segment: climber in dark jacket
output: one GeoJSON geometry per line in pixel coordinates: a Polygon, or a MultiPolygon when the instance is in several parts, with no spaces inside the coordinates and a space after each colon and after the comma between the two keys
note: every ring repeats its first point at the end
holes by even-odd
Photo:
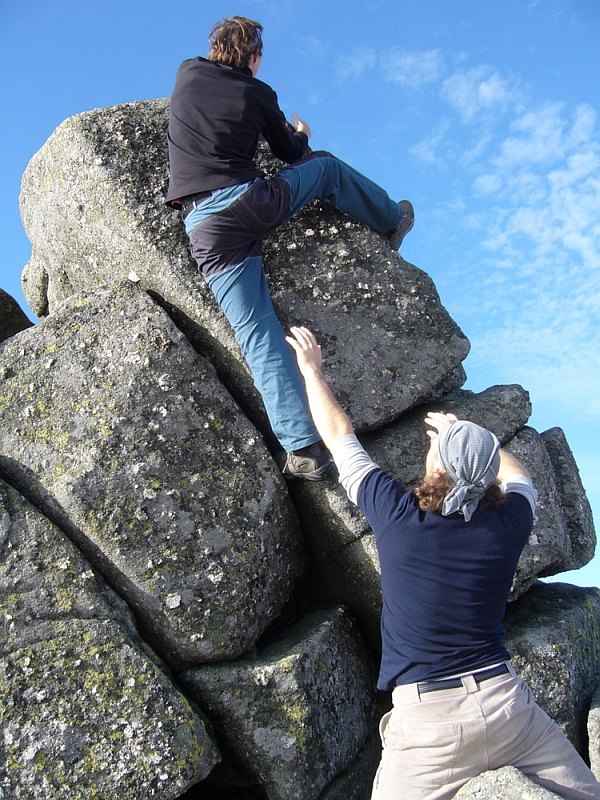
{"type": "Polygon", "coordinates": [[[407,201],[393,202],[384,190],[341,161],[323,151],[306,155],[311,128],[294,113],[290,127],[280,109],[275,92],[256,77],[262,58],[262,25],[243,17],[232,17],[213,26],[208,57],[185,60],[179,68],[171,101],[168,133],[170,177],[166,203],[181,212],[195,260],[229,321],[264,402],[270,424],[283,449],[279,463],[286,477],[319,480],[328,476],[332,467],[320,444],[320,438],[310,415],[302,380],[271,301],[262,262],[261,247],[263,237],[315,198],[328,199],[335,207],[386,236],[396,249],[414,222],[413,206],[407,201]],[[291,166],[266,179],[254,162],[260,136],[266,140],[274,155],[291,166]]]}

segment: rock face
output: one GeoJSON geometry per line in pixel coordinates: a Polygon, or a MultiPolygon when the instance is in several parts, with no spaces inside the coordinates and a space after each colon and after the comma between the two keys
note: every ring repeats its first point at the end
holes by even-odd
{"type": "Polygon", "coordinates": [[[600,775],[600,687],[597,688],[592,697],[588,719],[587,730],[589,741],[589,753],[590,767],[596,776],[600,775]]]}
{"type": "Polygon", "coordinates": [[[473,779],[456,794],[457,800],[519,800],[551,800],[560,796],[539,785],[534,783],[518,770],[512,767],[506,767],[498,770],[487,772],[473,779]]]}
{"type": "Polygon", "coordinates": [[[585,493],[577,467],[563,431],[559,428],[552,428],[542,434],[542,441],[547,451],[555,474],[560,506],[563,512],[571,544],[571,558],[564,567],[564,571],[577,569],[586,564],[593,558],[596,542],[595,532],[591,509],[585,493]]]}
{"type": "Polygon", "coordinates": [[[31,326],[32,323],[22,310],[17,302],[4,290],[0,289],[0,342],[31,326]]]}
{"type": "MultiPolygon", "coordinates": [[[[379,649],[380,573],[375,541],[366,521],[336,484],[285,484],[275,465],[264,412],[227,325],[190,260],[180,222],[162,203],[166,180],[166,101],[157,100],[88,112],[63,123],[29,165],[23,182],[22,213],[33,247],[23,278],[27,298],[43,322],[0,343],[0,743],[0,797],[54,800],[132,798],[218,800],[367,800],[380,753],[377,720],[391,699],[374,691],[379,649]]],[[[537,578],[585,564],[593,555],[596,534],[575,463],[560,428],[539,434],[527,425],[532,410],[528,395],[519,385],[495,386],[477,394],[461,389],[468,342],[440,304],[430,277],[392,252],[384,238],[316,202],[264,243],[266,268],[281,320],[311,325],[324,347],[329,378],[377,462],[407,485],[422,474],[427,440],[423,418],[428,410],[443,409],[486,425],[528,466],[541,493],[537,520],[515,578],[506,627],[517,667],[528,678],[538,701],[585,754],[587,712],[600,672],[598,591],[540,584],[537,578]]],[[[502,770],[464,788],[465,796],[524,797],[523,776],[502,770]]],[[[267,173],[279,168],[262,150],[260,158],[267,173]]],[[[593,712],[589,724],[591,744],[598,749],[593,712]]]]}
{"type": "MultiPolygon", "coordinates": [[[[24,292],[39,314],[74,292],[92,290],[100,284],[113,284],[132,274],[173,308],[171,312],[187,322],[229,386],[260,423],[262,405],[250,381],[230,330],[192,260],[178,216],[163,205],[168,172],[166,147],[167,101],[156,100],[87,112],[66,120],[31,161],[23,178],[21,215],[32,244],[32,258],[25,272],[24,292]],[[47,304],[40,300],[40,283],[47,283],[47,304]]],[[[312,206],[274,235],[265,252],[273,299],[285,325],[295,322],[310,324],[327,345],[329,378],[359,429],[378,427],[437,391],[439,385],[465,378],[456,369],[468,353],[469,343],[441,305],[433,283],[425,273],[402,260],[379,235],[333,211],[324,214],[312,206]]]]}
{"type": "Polygon", "coordinates": [[[268,796],[277,800],[315,800],[338,771],[351,765],[376,721],[374,695],[375,673],[368,653],[362,644],[359,632],[341,608],[330,612],[316,612],[307,615],[287,632],[285,637],[262,650],[259,657],[213,667],[201,667],[182,673],[181,681],[201,703],[206,704],[228,744],[249,771],[255,771],[266,787],[268,796]]]}
{"type": "Polygon", "coordinates": [[[563,729],[568,737],[580,752],[585,752],[587,714],[598,682],[597,666],[600,655],[600,590],[582,588],[559,583],[545,584],[539,581],[518,603],[511,606],[505,619],[506,644],[518,672],[529,684],[536,701],[563,729]]]}
{"type": "Polygon", "coordinates": [[[71,542],[31,505],[0,480],[0,684],[0,735],[3,745],[0,766],[0,787],[3,798],[22,797],[46,799],[52,797],[87,798],[117,796],[133,800],[158,796],[172,798],[207,775],[220,757],[201,719],[174,684],[165,667],[138,637],[129,609],[91,568],[71,542]]]}
{"type": "Polygon", "coordinates": [[[538,501],[534,529],[520,559],[513,585],[513,596],[521,594],[534,583],[535,576],[553,575],[565,570],[571,561],[572,546],[560,501],[557,485],[557,478],[546,449],[539,434],[531,428],[525,426],[506,446],[507,451],[516,457],[528,468],[538,489],[538,501]]]}
{"type": "Polygon", "coordinates": [[[0,361],[11,374],[5,379],[0,404],[0,454],[28,472],[24,480],[50,495],[68,517],[80,547],[97,561],[105,575],[134,609],[150,640],[173,666],[237,657],[251,646],[287,600],[300,563],[299,530],[287,500],[282,479],[259,436],[218,381],[211,365],[197,354],[160,308],[129,283],[114,292],[99,292],[94,299],[73,300],[30,333],[4,344],[0,361]]]}

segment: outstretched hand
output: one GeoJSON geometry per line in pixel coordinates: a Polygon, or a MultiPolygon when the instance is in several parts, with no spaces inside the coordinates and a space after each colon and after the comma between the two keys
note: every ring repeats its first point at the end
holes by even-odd
{"type": "Polygon", "coordinates": [[[432,440],[436,437],[451,425],[456,422],[458,422],[458,418],[454,414],[441,412],[429,412],[425,419],[425,423],[430,426],[435,430],[427,430],[427,434],[432,440]]]}
{"type": "Polygon", "coordinates": [[[298,327],[290,327],[291,336],[286,336],[286,341],[291,345],[295,352],[300,371],[305,377],[308,372],[314,371],[320,372],[322,361],[321,347],[317,342],[313,333],[307,328],[302,326],[298,327]]]}
{"type": "Polygon", "coordinates": [[[306,122],[299,118],[295,111],[292,115],[292,125],[296,131],[304,133],[309,140],[312,136],[312,132],[310,126],[306,122]]]}
{"type": "Polygon", "coordinates": [[[304,379],[311,414],[316,427],[326,447],[330,448],[341,438],[353,433],[352,425],[347,415],[341,407],[332,392],[321,370],[322,361],[321,348],[312,332],[304,326],[290,327],[291,335],[286,336],[286,340],[295,352],[299,369],[304,379]]]}

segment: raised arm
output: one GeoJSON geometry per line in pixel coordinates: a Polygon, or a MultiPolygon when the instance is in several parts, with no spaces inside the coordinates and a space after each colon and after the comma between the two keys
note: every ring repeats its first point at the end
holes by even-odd
{"type": "Polygon", "coordinates": [[[523,464],[508,452],[502,449],[499,450],[500,460],[500,466],[498,474],[498,480],[502,483],[509,482],[513,477],[518,476],[530,479],[530,474],[523,464]]]}
{"type": "Polygon", "coordinates": [[[304,327],[291,327],[292,335],[285,338],[295,351],[299,367],[304,379],[311,413],[316,427],[325,445],[329,450],[340,439],[346,435],[354,433],[350,420],[334,396],[321,371],[322,362],[321,349],[317,343],[314,334],[308,329],[304,327]]]}
{"type": "MultiPolygon", "coordinates": [[[[501,448],[498,452],[500,457],[500,466],[497,478],[500,483],[505,483],[513,478],[517,476],[531,479],[530,473],[521,462],[509,453],[501,448]]],[[[454,414],[441,412],[429,412],[424,421],[434,430],[428,430],[427,433],[431,439],[435,439],[444,429],[458,421],[457,417],[454,414]]]]}

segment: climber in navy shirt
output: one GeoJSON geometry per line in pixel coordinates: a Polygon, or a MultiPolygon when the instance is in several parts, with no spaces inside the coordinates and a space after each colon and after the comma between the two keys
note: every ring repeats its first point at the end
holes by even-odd
{"type": "Polygon", "coordinates": [[[337,402],[321,372],[321,352],[313,334],[307,328],[292,328],[287,340],[295,352],[305,382],[311,413],[322,439],[331,452],[347,495],[364,513],[376,537],[381,566],[382,612],[382,656],[378,687],[383,690],[392,689],[393,709],[381,718],[382,759],[374,781],[372,800],[442,800],[453,797],[463,784],[484,771],[511,765],[559,796],[573,800],[600,798],[600,784],[560,729],[535,703],[527,684],[517,676],[504,646],[502,620],[517,562],[532,529],[537,495],[525,466],[501,448],[496,436],[484,428],[441,412],[429,413],[425,419],[430,439],[423,478],[411,491],[378,467],[360,445],[348,417],[337,402]]]}

